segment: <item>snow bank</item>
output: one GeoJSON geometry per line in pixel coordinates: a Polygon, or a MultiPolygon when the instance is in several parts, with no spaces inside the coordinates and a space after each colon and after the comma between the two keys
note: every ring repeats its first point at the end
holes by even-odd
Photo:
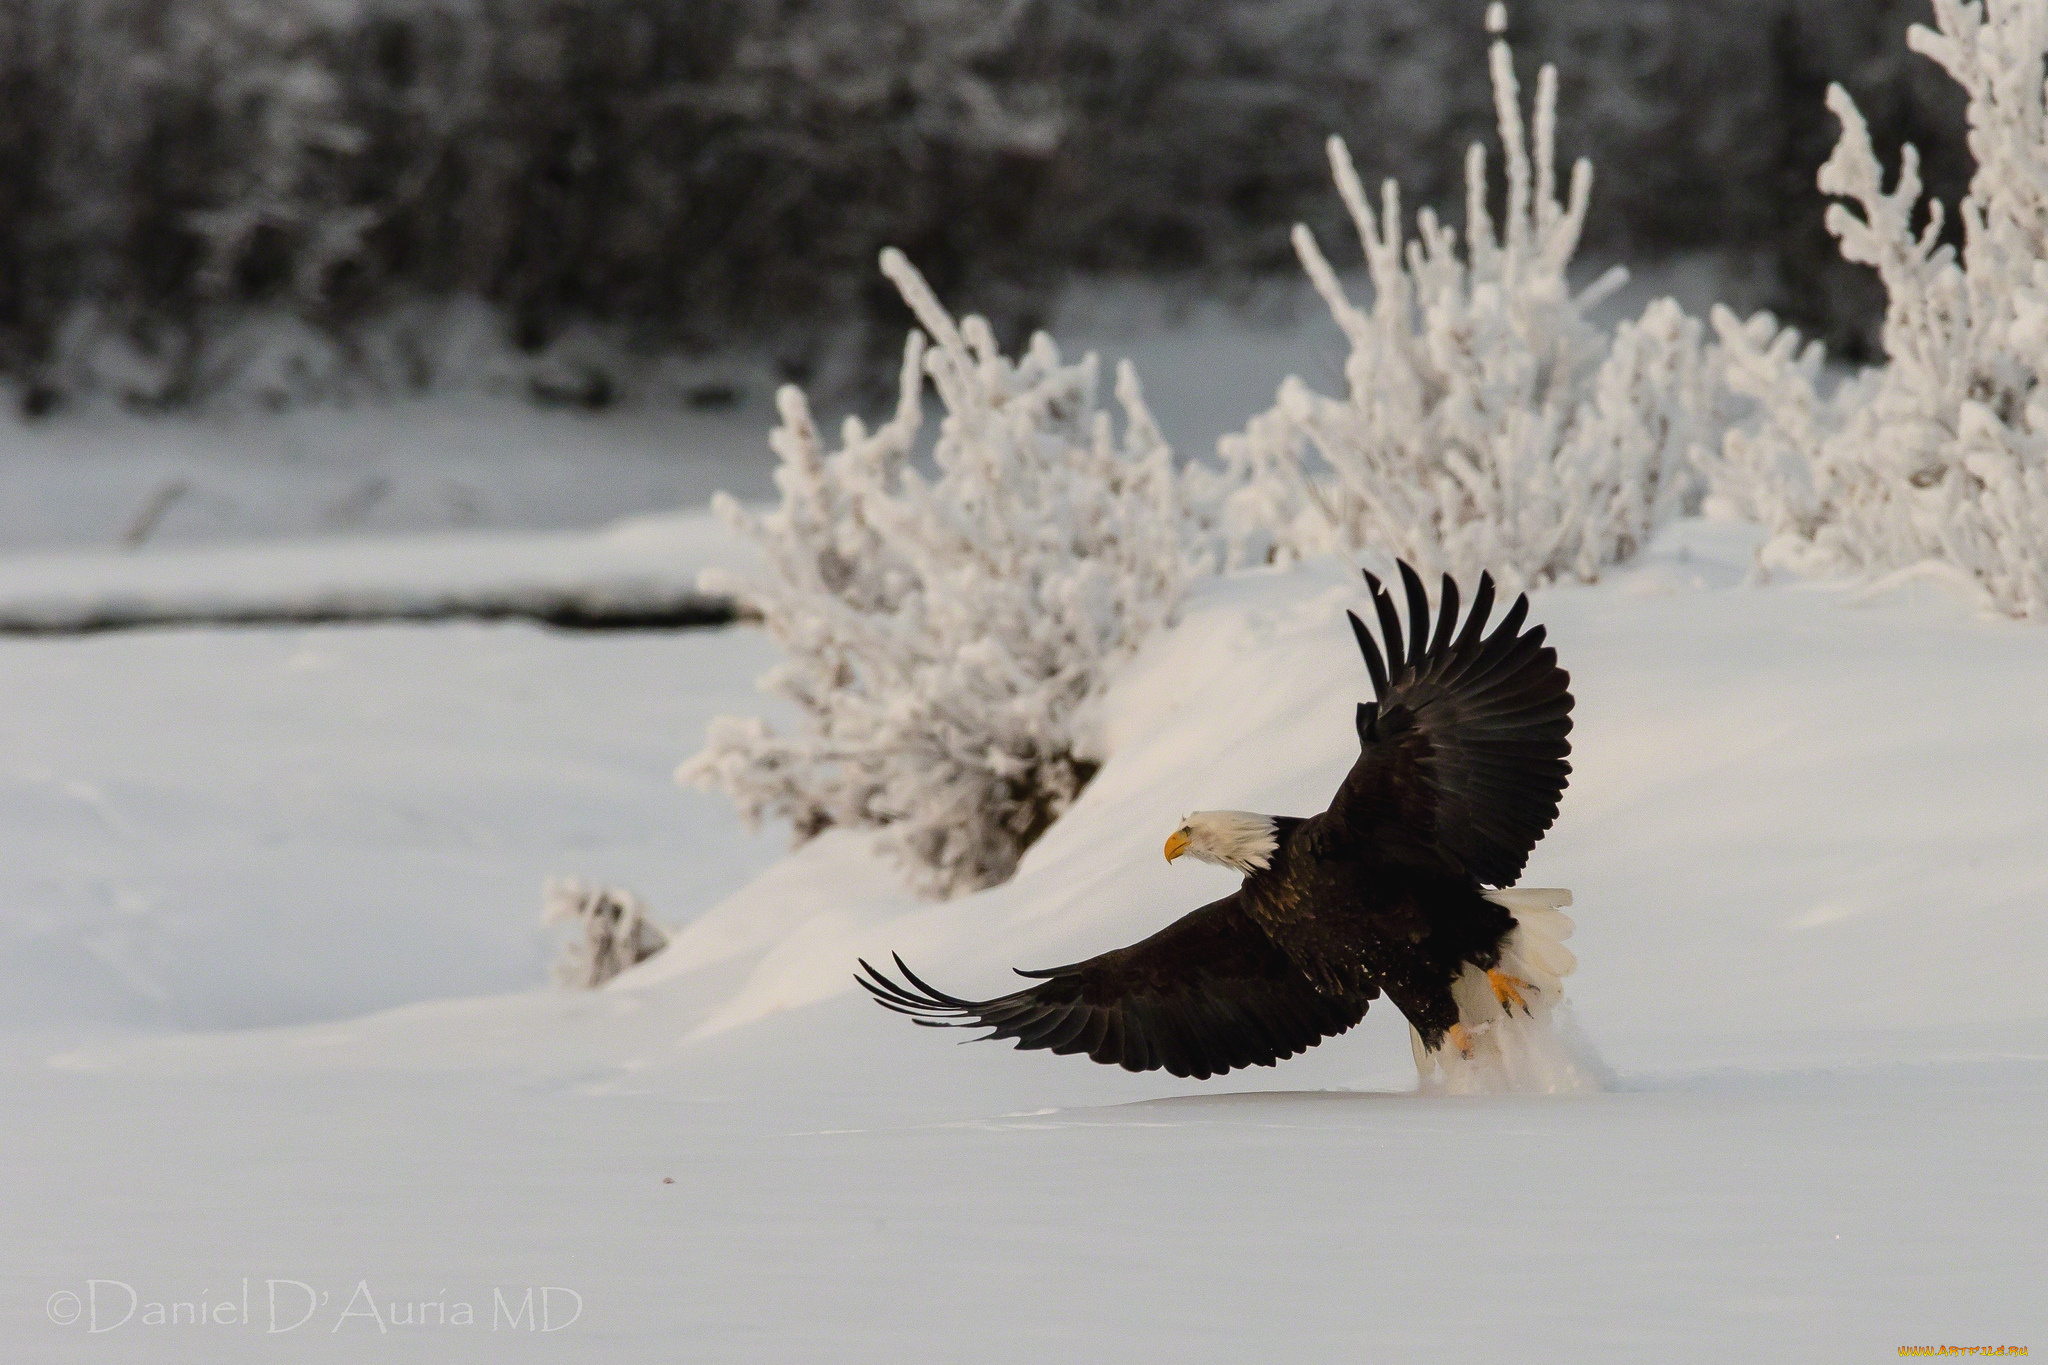
{"type": "Polygon", "coordinates": [[[30,420],[0,409],[0,549],[26,551],[77,545],[163,544],[282,537],[385,535],[433,531],[550,530],[594,527],[655,508],[700,508],[720,489],[750,500],[772,496],[772,459],[762,438],[773,417],[766,384],[750,386],[733,376],[731,406],[686,411],[650,405],[587,414],[541,409],[521,400],[478,394],[451,394],[346,406],[311,406],[260,416],[140,415],[89,409],[30,420]]]}
{"type": "MultiPolygon", "coordinates": [[[[14,832],[0,874],[19,1020],[61,1003],[68,1018],[228,1024],[327,1018],[393,1003],[540,983],[548,947],[531,928],[533,888],[548,874],[615,880],[638,887],[677,934],[670,948],[577,1005],[480,1002],[417,1007],[471,1022],[423,1027],[417,1010],[352,1021],[316,1052],[333,1062],[402,1054],[409,1066],[475,1066],[486,1035],[507,1059],[528,1055],[544,1033],[513,1020],[580,1008],[582,1055],[641,1066],[720,1058],[790,1082],[810,1074],[798,1054],[825,1040],[844,1067],[945,1068],[947,1086],[987,1069],[1008,1099],[1177,1093],[1187,1087],[1037,1054],[945,1046],[870,1007],[852,988],[852,960],[899,951],[936,985],[971,995],[1002,990],[1013,968],[1072,961],[1136,939],[1235,885],[1228,872],[1161,860],[1163,834],[1190,808],[1321,809],[1353,755],[1349,712],[1368,685],[1340,613],[1362,594],[1347,571],[1328,566],[1243,574],[1198,585],[1179,624],[1149,641],[1105,696],[1106,766],[1003,886],[936,906],[916,899],[858,833],[829,833],[778,862],[777,836],[745,842],[726,802],[666,783],[676,740],[735,703],[772,649],[757,631],[584,640],[520,630],[203,633],[6,644],[14,760],[0,785],[14,832]]],[[[1740,525],[1685,521],[1600,585],[1545,589],[1533,601],[1575,679],[1574,775],[1559,824],[1536,849],[1526,882],[1574,889],[1574,1013],[1621,1072],[1681,1039],[1690,1055],[1718,1055],[1715,1038],[1941,1027],[1997,1031],[2039,1014],[2023,983],[2048,960],[2047,810],[2037,788],[2048,761],[2048,635],[1980,615],[1942,580],[1906,579],[1875,595],[1825,586],[1744,587],[1756,534],[1740,525]]],[[[1394,1011],[1376,1007],[1359,1030],[1271,1073],[1273,1084],[1413,1083],[1406,1026],[1394,1011]]],[[[183,1039],[177,1056],[238,1055],[240,1045],[183,1039]]]]}
{"type": "Polygon", "coordinates": [[[1327,567],[1291,574],[1259,573],[1197,587],[1185,622],[1142,651],[1110,687],[1102,721],[1109,760],[1075,803],[1024,856],[1012,881],[942,906],[918,901],[849,833],[828,834],[683,931],[664,954],[620,980],[621,987],[680,986],[699,973],[744,958],[752,964],[743,981],[692,1025],[706,1035],[847,990],[852,956],[893,947],[917,965],[949,962],[992,983],[1010,967],[1074,960],[1142,936],[1236,883],[1220,869],[1168,868],[1158,852],[1165,835],[1187,809],[1235,807],[1285,812],[1321,807],[1352,758],[1347,717],[1357,695],[1330,685],[1340,669],[1365,686],[1341,613],[1356,597],[1349,572],[1327,567]]]}
{"type": "MultiPolygon", "coordinates": [[[[1544,590],[1533,603],[1575,679],[1574,776],[1558,827],[1536,848],[1526,882],[1575,890],[1579,971],[1567,985],[1580,1019],[1608,1056],[1628,1055],[1632,1033],[1722,1036],[1777,1030],[1897,1027],[2034,1016],[2024,996],[1982,988],[1989,964],[2048,961],[2048,920],[2038,915],[2048,820],[2036,783],[2048,759],[2048,718],[2037,702],[2048,646],[2038,632],[1984,620],[1940,589],[1854,598],[1837,588],[1743,588],[1755,536],[1745,526],[1678,522],[1639,563],[1601,585],[1544,590]]],[[[1012,882],[941,906],[915,901],[852,836],[822,837],[684,929],[668,950],[615,983],[670,1014],[681,1036],[704,1042],[787,1011],[828,1001],[855,1010],[849,964],[897,950],[934,984],[970,996],[1002,991],[1010,969],[1072,961],[1137,939],[1236,884],[1223,870],[1165,865],[1158,845],[1184,811],[1208,807],[1305,814],[1321,809],[1354,756],[1350,710],[1369,687],[1340,614],[1362,594],[1347,570],[1313,566],[1240,575],[1197,587],[1181,624],[1151,641],[1106,699],[1107,763],[1071,809],[1024,857],[1012,882]]],[[[1406,1071],[1406,1028],[1382,1006],[1357,1035],[1322,1047],[1406,1071]]],[[[891,1046],[929,1054],[932,1040],[906,1028],[891,1046]]],[[[1038,1068],[1080,1064],[1029,1055],[1038,1068]]]]}
{"type": "Polygon", "coordinates": [[[525,616],[543,619],[719,611],[726,601],[698,591],[696,577],[707,567],[748,565],[754,552],[706,512],[636,518],[599,533],[452,532],[391,539],[348,538],[140,550],[69,549],[0,557],[0,632],[33,633],[163,622],[525,616]]]}

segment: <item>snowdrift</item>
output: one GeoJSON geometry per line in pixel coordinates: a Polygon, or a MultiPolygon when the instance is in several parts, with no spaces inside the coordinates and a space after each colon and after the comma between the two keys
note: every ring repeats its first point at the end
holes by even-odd
{"type": "Polygon", "coordinates": [[[855,955],[899,951],[922,970],[927,961],[973,991],[1009,978],[1009,967],[1070,961],[1131,941],[1234,887],[1238,877],[1219,868],[1168,867],[1158,846],[1187,809],[1238,808],[1297,814],[1320,808],[1356,754],[1348,717],[1367,682],[1341,613],[1362,595],[1348,573],[1329,566],[1315,571],[1249,574],[1200,587],[1182,624],[1140,655],[1111,688],[1104,721],[1110,759],[1070,810],[1027,852],[1016,878],[992,890],[940,903],[918,900],[870,850],[871,834],[830,832],[688,927],[662,955],[619,981],[619,989],[663,990],[685,1014],[692,1034],[706,1036],[842,993],[855,955]],[[731,989],[707,989],[697,983],[731,975],[737,965],[746,969],[731,989]]]}
{"type": "MultiPolygon", "coordinates": [[[[1524,884],[1573,889],[1573,1016],[1622,1079],[1672,1065],[1888,1054],[1903,1031],[1935,1029],[1996,1045],[2042,1018],[2028,983],[2048,960],[2047,802],[2048,712],[2039,703],[2048,634],[1991,616],[1941,578],[1909,578],[1876,595],[1816,584],[1747,585],[1756,533],[1736,524],[1679,522],[1636,562],[1596,586],[1550,587],[1532,600],[1575,681],[1574,774],[1559,824],[1535,850],[1524,884]]],[[[565,1070],[594,1084],[667,1087],[921,1112],[1025,1108],[1246,1088],[1413,1087],[1409,1031],[1396,1010],[1377,1006],[1358,1029],[1285,1064],[1200,1084],[990,1046],[964,1047],[877,1010],[853,989],[853,961],[899,952],[933,983],[967,995],[1004,990],[1014,968],[1072,961],[1133,940],[1232,888],[1232,873],[1161,859],[1163,835],[1188,809],[1234,807],[1298,814],[1320,809],[1353,756],[1351,709],[1369,687],[1341,613],[1364,595],[1350,571],[1327,565],[1235,575],[1198,586],[1177,625],[1149,641],[1106,696],[1107,764],[1003,886],[945,903],[916,899],[862,834],[828,832],[699,912],[703,869],[743,859],[729,812],[688,815],[693,833],[677,837],[674,808],[652,803],[615,812],[664,851],[598,863],[562,844],[521,845],[524,870],[552,858],[561,872],[624,877],[678,933],[668,949],[596,992],[427,1001],[376,1015],[279,1031],[106,1043],[70,1061],[201,1070],[287,1067],[565,1070]]],[[[678,661],[653,645],[604,666],[619,705],[663,685],[678,661]]],[[[371,950],[383,919],[363,925],[345,990],[369,1006],[405,957],[371,950]]],[[[247,929],[240,970],[254,973],[278,932],[274,899],[220,906],[247,929]]],[[[534,792],[515,787],[479,800],[470,823],[533,829],[534,792]]],[[[373,876],[392,850],[378,841],[334,863],[338,875],[373,876]]],[[[674,726],[637,737],[646,767],[674,754],[674,726]]],[[[475,901],[454,869],[439,876],[437,904],[475,901]]],[[[512,885],[498,911],[525,927],[532,903],[512,885]]],[[[394,893],[391,913],[413,920],[431,905],[394,893]]],[[[404,994],[422,1000],[422,961],[406,968],[404,994]]],[[[451,975],[443,996],[475,991],[451,975]]]]}
{"type": "MultiPolygon", "coordinates": [[[[2048,758],[2048,716],[2037,702],[2048,637],[1989,619],[1927,580],[1859,599],[1831,586],[1747,586],[1753,532],[1696,520],[1675,526],[1634,566],[1597,586],[1549,588],[1535,597],[1533,619],[1547,623],[1579,696],[1573,779],[1558,827],[1535,850],[1524,883],[1573,888],[1580,968],[1567,987],[1580,1021],[1614,1062],[1648,1055],[1650,1040],[1960,1025],[1975,1027],[2038,1014],[2021,993],[1984,987],[1997,963],[2048,962],[2048,919],[2039,915],[2048,814],[2036,781],[2048,758]]],[[[1240,808],[1304,815],[1322,807],[1354,755],[1350,710],[1370,689],[1341,615],[1363,595],[1350,572],[1328,565],[1239,575],[1198,587],[1178,626],[1150,642],[1107,697],[1109,762],[1003,887],[941,904],[915,900],[858,835],[828,833],[689,925],[664,953],[613,983],[665,1016],[691,1048],[748,1049],[734,1034],[784,1012],[833,1002],[804,1025],[830,1034],[841,1011],[871,1010],[852,993],[851,963],[896,951],[942,988],[977,996],[1005,990],[1010,968],[1072,961],[1136,939],[1235,885],[1234,873],[1163,863],[1162,836],[1190,808],[1240,808]]],[[[1361,1028],[1274,1072],[1227,1078],[1230,1085],[1326,1076],[1412,1079],[1405,1027],[1393,1009],[1376,1006],[1361,1028]]],[[[903,1026],[882,1045],[928,1058],[949,1050],[903,1026]]],[[[1090,1071],[1084,1064],[1027,1053],[1017,1066],[1090,1071]]]]}

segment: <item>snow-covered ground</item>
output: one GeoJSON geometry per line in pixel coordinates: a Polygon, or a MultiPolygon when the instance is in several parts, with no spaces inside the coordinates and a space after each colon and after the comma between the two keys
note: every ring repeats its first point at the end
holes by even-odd
{"type": "Polygon", "coordinates": [[[2048,1119],[2048,798],[2048,636],[1919,577],[1872,596],[1811,584],[1745,585],[1746,535],[1695,521],[1605,583],[1537,597],[1579,695],[1574,784],[1527,880],[1577,891],[1575,1017],[1617,1078],[1596,1097],[1420,1098],[1394,1012],[1279,1068],[1200,1084],[978,1045],[912,1027],[857,996],[851,958],[897,950],[939,986],[971,993],[1136,937],[1217,893],[1228,875],[1161,861],[1160,840],[1186,808],[1317,809],[1352,756],[1349,711],[1367,685],[1341,616],[1363,594],[1334,568],[1213,582],[1125,673],[1108,700],[1109,763],[1005,887],[939,906],[912,901],[857,837],[831,834],[785,860],[777,831],[747,838],[719,803],[666,781],[710,714],[759,704],[747,685],[772,654],[753,630],[575,638],[519,625],[151,633],[0,643],[0,1021],[8,1141],[0,1172],[0,1355],[19,1360],[1041,1360],[1875,1360],[1917,1343],[2048,1345],[2041,1134],[2048,1119]],[[546,991],[538,885],[550,873],[630,885],[683,932],[670,950],[596,994],[546,991]]]}
{"type": "Polygon", "coordinates": [[[223,1028],[341,1017],[423,998],[525,988],[542,980],[552,936],[540,931],[541,881],[550,874],[605,878],[641,889],[663,911],[716,901],[786,846],[781,834],[749,838],[724,802],[673,785],[669,772],[715,713],[751,702],[750,682],[772,657],[758,631],[572,635],[515,625],[263,631],[170,631],[0,643],[0,753],[0,1024],[223,1028]]]}

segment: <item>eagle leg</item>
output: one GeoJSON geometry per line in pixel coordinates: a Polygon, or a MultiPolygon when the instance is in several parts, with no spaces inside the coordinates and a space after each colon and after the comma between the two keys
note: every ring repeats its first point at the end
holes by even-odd
{"type": "Polygon", "coordinates": [[[1519,1006],[1525,1015],[1530,1013],[1529,1006],[1521,991],[1526,989],[1533,993],[1537,990],[1531,983],[1496,969],[1491,969],[1486,973],[1493,992],[1504,1012],[1511,1013],[1514,1007],[1519,1006]]]}
{"type": "Polygon", "coordinates": [[[1453,1023],[1445,1033],[1445,1039],[1459,1052],[1460,1056],[1468,1060],[1473,1057],[1473,1041],[1470,1033],[1462,1023],[1453,1023]]]}

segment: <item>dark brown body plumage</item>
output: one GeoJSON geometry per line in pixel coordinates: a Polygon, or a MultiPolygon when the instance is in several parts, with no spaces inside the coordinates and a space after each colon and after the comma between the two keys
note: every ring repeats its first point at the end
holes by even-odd
{"type": "Polygon", "coordinates": [[[1007,996],[976,1002],[936,992],[897,958],[902,984],[862,962],[861,982],[883,1005],[931,1026],[986,1026],[990,1037],[1121,1066],[1204,1078],[1248,1065],[1271,1065],[1355,1025],[1383,992],[1434,1049],[1459,1016],[1450,988],[1466,965],[1493,968],[1515,920],[1481,891],[1514,884],[1537,840],[1554,820],[1567,778],[1572,696],[1541,627],[1522,632],[1528,600],[1519,597],[1490,636],[1484,633],[1495,590],[1484,575],[1460,631],[1457,586],[1445,577],[1434,632],[1421,580],[1402,564],[1408,628],[1379,582],[1367,574],[1385,652],[1359,617],[1350,618],[1376,692],[1357,712],[1359,756],[1324,813],[1276,819],[1277,846],[1266,868],[1250,873],[1236,893],[1193,912],[1142,942],[1066,967],[1019,973],[1040,983],[1007,996]]]}

